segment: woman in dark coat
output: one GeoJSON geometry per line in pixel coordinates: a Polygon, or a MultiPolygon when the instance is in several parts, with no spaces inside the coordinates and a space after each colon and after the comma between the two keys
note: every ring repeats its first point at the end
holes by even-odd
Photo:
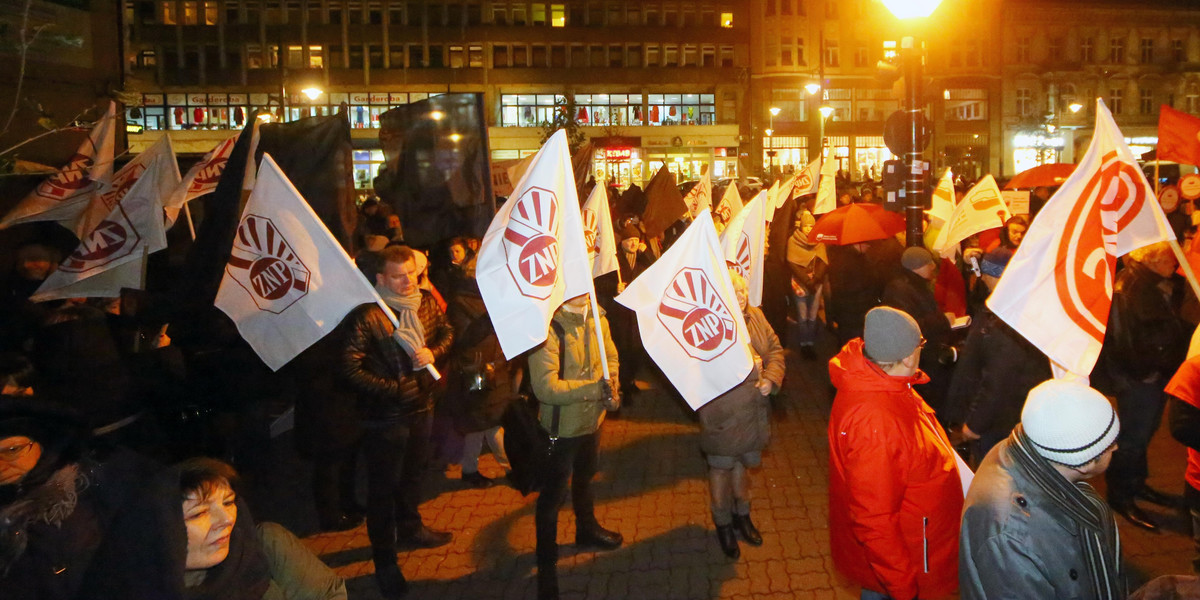
{"type": "Polygon", "coordinates": [[[473,256],[465,264],[456,294],[450,300],[447,317],[457,334],[453,351],[446,400],[452,414],[455,427],[464,437],[462,461],[462,481],[472,487],[485,488],[492,485],[492,480],[478,472],[478,458],[485,440],[500,467],[507,473],[510,468],[503,444],[503,430],[500,426],[500,418],[516,395],[520,383],[513,380],[522,372],[506,360],[480,293],[475,276],[476,261],[473,256]]]}
{"type": "Polygon", "coordinates": [[[87,576],[87,598],[101,600],[153,599],[160,600],[346,600],[345,583],[283,527],[269,522],[256,527],[244,504],[239,500],[232,484],[236,474],[229,465],[212,459],[193,458],[160,472],[149,481],[118,515],[87,576]]]}
{"type": "Polygon", "coordinates": [[[787,259],[792,276],[792,284],[797,311],[796,316],[800,331],[799,339],[803,355],[810,360],[816,357],[813,348],[817,340],[820,326],[818,319],[821,308],[826,272],[829,261],[824,244],[811,241],[808,236],[815,225],[815,217],[806,210],[801,210],[798,215],[794,231],[788,240],[787,259]]]}
{"type": "Polygon", "coordinates": [[[83,577],[112,520],[126,498],[151,468],[149,462],[125,450],[98,452],[88,447],[84,418],[69,410],[33,397],[0,397],[0,596],[7,600],[65,600],[78,597],[83,586],[83,577]]]}
{"type": "Polygon", "coordinates": [[[742,383],[701,407],[698,412],[701,427],[700,444],[708,462],[711,508],[719,542],[727,557],[736,558],[741,555],[737,539],[739,533],[747,543],[757,546],[763,544],[761,535],[751,520],[747,469],[760,466],[762,450],[769,440],[769,394],[778,390],[782,383],[785,371],[784,351],[776,335],[760,310],[748,305],[747,282],[739,275],[731,271],[730,275],[751,337],[751,353],[755,358],[755,367],[742,383]]]}

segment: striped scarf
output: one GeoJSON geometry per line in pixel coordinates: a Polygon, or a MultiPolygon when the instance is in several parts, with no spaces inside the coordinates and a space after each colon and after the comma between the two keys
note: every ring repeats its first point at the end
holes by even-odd
{"type": "Polygon", "coordinates": [[[1098,600],[1116,600],[1126,598],[1127,590],[1120,563],[1121,552],[1119,535],[1114,518],[1108,505],[1090,485],[1084,482],[1072,483],[1055,470],[1048,460],[1034,450],[1034,443],[1027,437],[1022,426],[1018,425],[1010,436],[1009,453],[1012,458],[1063,514],[1067,515],[1076,526],[1084,545],[1084,555],[1098,600]]]}

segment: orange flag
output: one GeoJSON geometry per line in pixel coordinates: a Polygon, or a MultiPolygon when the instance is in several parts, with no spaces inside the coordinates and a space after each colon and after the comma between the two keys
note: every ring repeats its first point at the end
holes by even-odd
{"type": "Polygon", "coordinates": [[[1174,161],[1185,164],[1200,165],[1200,118],[1188,114],[1174,109],[1167,105],[1161,105],[1158,129],[1159,142],[1157,148],[1157,159],[1174,161]]]}

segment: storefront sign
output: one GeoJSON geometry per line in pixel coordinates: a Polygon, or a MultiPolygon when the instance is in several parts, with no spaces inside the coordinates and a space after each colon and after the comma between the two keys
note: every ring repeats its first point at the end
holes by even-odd
{"type": "Polygon", "coordinates": [[[387,93],[370,93],[369,98],[370,104],[379,104],[386,105],[389,101],[387,93]]]}
{"type": "Polygon", "coordinates": [[[231,105],[243,105],[247,103],[247,94],[229,94],[228,98],[231,105]]]}
{"type": "Polygon", "coordinates": [[[189,104],[196,105],[200,105],[207,104],[208,98],[206,94],[190,94],[188,98],[189,104]]]}
{"type": "Polygon", "coordinates": [[[228,96],[225,94],[207,94],[207,102],[210,104],[225,105],[228,101],[228,96]]]}
{"type": "Polygon", "coordinates": [[[632,148],[604,148],[604,157],[608,160],[627,160],[631,158],[632,154],[632,148]]]}
{"type": "Polygon", "coordinates": [[[364,105],[369,103],[370,95],[367,93],[350,93],[350,103],[353,104],[364,104],[364,105]]]}
{"type": "Polygon", "coordinates": [[[187,96],[184,94],[167,94],[167,103],[171,105],[183,105],[187,103],[187,96]]]}

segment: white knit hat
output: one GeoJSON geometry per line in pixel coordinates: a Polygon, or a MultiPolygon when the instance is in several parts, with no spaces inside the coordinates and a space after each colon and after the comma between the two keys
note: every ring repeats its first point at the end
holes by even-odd
{"type": "Polygon", "coordinates": [[[1028,395],[1021,418],[1025,432],[1039,454],[1049,460],[1068,466],[1080,466],[1094,459],[1115,442],[1120,429],[1118,416],[1106,397],[1099,392],[1081,383],[1061,380],[1048,380],[1033,388],[1028,395]]]}

